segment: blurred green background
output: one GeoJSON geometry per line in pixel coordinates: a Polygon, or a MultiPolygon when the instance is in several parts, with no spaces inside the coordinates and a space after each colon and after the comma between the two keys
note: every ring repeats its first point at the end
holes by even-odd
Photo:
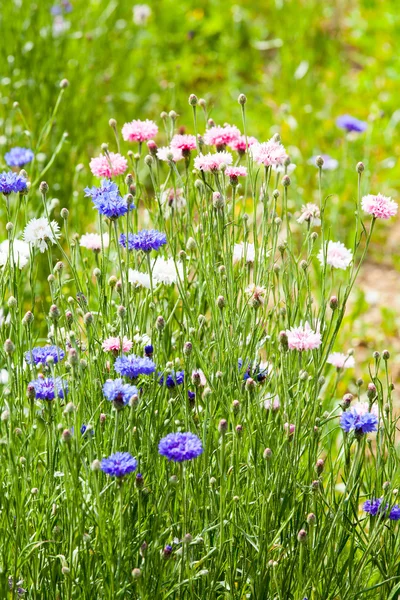
{"type": "MultiPolygon", "coordinates": [[[[346,242],[353,236],[354,202],[357,191],[356,162],[366,162],[362,193],[383,193],[396,199],[400,174],[398,166],[400,109],[398,92],[400,81],[400,12],[397,0],[340,0],[324,2],[312,0],[239,0],[235,3],[218,0],[161,0],[135,4],[126,0],[41,0],[3,0],[0,13],[1,76],[0,81],[0,162],[7,149],[18,144],[39,150],[39,166],[49,160],[64,132],[69,134],[46,177],[53,195],[60,199],[60,206],[71,207],[72,229],[83,234],[83,226],[93,222],[93,215],[83,200],[83,187],[92,184],[88,161],[100,152],[100,143],[109,142],[113,151],[115,143],[108,121],[112,116],[120,125],[135,118],[155,118],[162,130],[159,113],[173,109],[181,115],[177,123],[192,132],[192,113],[187,100],[190,92],[206,99],[210,116],[218,123],[230,122],[242,126],[237,96],[243,91],[247,96],[248,133],[264,140],[277,130],[297,167],[293,174],[290,194],[293,208],[314,199],[317,170],[307,162],[313,154],[328,153],[340,162],[339,170],[325,174],[325,191],[330,194],[329,217],[332,222],[332,236],[346,242]],[[367,133],[348,139],[336,125],[335,119],[346,112],[369,123],[367,133]],[[50,116],[59,93],[59,81],[65,77],[70,81],[46,142],[37,148],[39,133],[50,116]]],[[[381,223],[370,256],[380,267],[399,268],[398,225],[381,223]]],[[[397,315],[380,315],[392,335],[398,334],[397,315]]],[[[368,305],[363,294],[359,306],[368,305]]],[[[200,120],[199,131],[205,128],[205,120],[200,120]]]]}

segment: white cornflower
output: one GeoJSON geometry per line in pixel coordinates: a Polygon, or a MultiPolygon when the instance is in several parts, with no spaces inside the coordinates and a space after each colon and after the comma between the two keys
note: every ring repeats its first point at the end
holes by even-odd
{"type": "Polygon", "coordinates": [[[250,243],[245,244],[241,242],[234,245],[233,256],[233,262],[236,263],[244,259],[249,263],[253,263],[255,259],[255,249],[254,244],[250,243]]]}
{"type": "Polygon", "coordinates": [[[32,219],[26,226],[23,235],[25,243],[31,244],[34,248],[38,248],[43,253],[47,250],[50,244],[55,244],[57,239],[61,236],[59,225],[56,221],[52,221],[51,225],[46,217],[42,217],[37,219],[32,219]]]}
{"type": "Polygon", "coordinates": [[[162,257],[158,257],[153,263],[153,270],[152,272],[153,278],[156,282],[165,284],[166,285],[170,285],[174,284],[183,279],[183,266],[179,263],[175,263],[172,258],[166,259],[162,257]]]}
{"type": "Polygon", "coordinates": [[[151,289],[150,278],[147,273],[142,273],[136,270],[129,269],[128,277],[128,281],[137,288],[142,287],[149,289],[151,289]]]}
{"type": "MultiPolygon", "coordinates": [[[[102,248],[101,235],[96,233],[87,233],[82,235],[80,239],[80,246],[95,252],[100,252],[102,248]]],[[[104,232],[103,237],[103,245],[105,249],[109,246],[109,234],[104,232]]]]}
{"type": "MultiPolygon", "coordinates": [[[[13,257],[15,265],[21,269],[26,266],[29,260],[29,245],[21,240],[15,239],[12,244],[11,261],[13,257]]],[[[8,260],[9,256],[9,241],[5,239],[0,245],[0,267],[5,266],[8,260]]]]}

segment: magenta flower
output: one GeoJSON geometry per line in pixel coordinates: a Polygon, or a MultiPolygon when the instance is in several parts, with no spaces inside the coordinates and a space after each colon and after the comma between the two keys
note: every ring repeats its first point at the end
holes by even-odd
{"type": "MultiPolygon", "coordinates": [[[[246,150],[246,136],[242,135],[240,137],[230,143],[230,147],[241,155],[245,154],[246,150]]],[[[259,143],[257,139],[255,137],[249,136],[247,138],[247,147],[249,148],[255,144],[259,143]]]]}
{"type": "Polygon", "coordinates": [[[392,217],[396,215],[398,208],[398,204],[389,197],[384,196],[380,194],[374,195],[367,195],[362,198],[362,208],[366,213],[371,215],[376,218],[381,219],[387,220],[392,217]]]}
{"type": "Polygon", "coordinates": [[[97,157],[91,159],[90,164],[90,168],[93,175],[100,177],[110,178],[114,176],[122,175],[128,167],[127,161],[121,154],[111,152],[106,155],[101,154],[97,157]]]}
{"type": "Polygon", "coordinates": [[[254,161],[259,164],[267,167],[270,166],[282,165],[287,157],[286,150],[280,142],[270,139],[269,141],[252,145],[249,152],[252,156],[254,161]]]}
{"type": "Polygon", "coordinates": [[[236,126],[225,124],[223,127],[219,126],[215,126],[206,131],[204,135],[204,140],[205,144],[211,146],[215,146],[222,149],[227,146],[231,146],[234,142],[239,140],[241,138],[241,134],[239,130],[236,126]]]}
{"type": "Polygon", "coordinates": [[[179,150],[182,152],[183,156],[188,156],[192,150],[196,150],[196,137],[193,135],[174,135],[171,141],[171,148],[179,150]]]}
{"type": "Polygon", "coordinates": [[[326,264],[334,268],[343,269],[347,269],[350,265],[353,259],[353,256],[351,251],[345,247],[343,243],[337,242],[329,241],[327,247],[325,257],[325,252],[322,247],[318,255],[318,257],[321,265],[324,265],[326,260],[326,264]]]}
{"type": "Polygon", "coordinates": [[[233,161],[232,155],[228,152],[223,151],[212,154],[210,152],[206,155],[199,155],[195,158],[194,163],[194,168],[201,171],[205,172],[216,171],[220,170],[222,165],[231,165],[233,161]]]}
{"type": "Polygon", "coordinates": [[[144,121],[139,120],[134,120],[129,123],[125,123],[122,129],[122,136],[125,141],[133,141],[142,142],[147,141],[153,138],[158,132],[158,128],[156,124],[152,121],[147,119],[144,121]]]}
{"type": "Polygon", "coordinates": [[[247,168],[243,166],[230,166],[232,167],[227,167],[225,171],[226,176],[230,178],[232,181],[232,179],[236,180],[239,176],[243,177],[247,176],[247,168]]]}
{"type": "Polygon", "coordinates": [[[293,350],[304,351],[317,349],[321,345],[322,341],[321,335],[319,331],[316,332],[312,330],[308,322],[306,322],[304,326],[300,325],[299,327],[293,328],[286,330],[286,334],[288,339],[288,345],[289,349],[293,350]]]}
{"type": "Polygon", "coordinates": [[[125,336],[122,339],[118,337],[110,337],[104,340],[102,344],[102,347],[105,352],[111,352],[116,355],[118,354],[121,348],[121,340],[122,342],[122,352],[126,353],[131,351],[134,343],[125,336]]]}

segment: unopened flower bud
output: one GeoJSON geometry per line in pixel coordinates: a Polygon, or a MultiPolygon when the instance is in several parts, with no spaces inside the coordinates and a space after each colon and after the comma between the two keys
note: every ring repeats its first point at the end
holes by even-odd
{"type": "Polygon", "coordinates": [[[93,316],[91,312],[87,312],[84,316],[83,319],[86,326],[90,326],[93,322],[93,316]]]}
{"type": "Polygon", "coordinates": [[[67,220],[69,215],[69,213],[68,209],[64,207],[64,208],[61,209],[60,213],[63,220],[67,220]]]}
{"type": "Polygon", "coordinates": [[[316,521],[316,515],[313,513],[309,513],[307,517],[307,523],[310,525],[314,525],[316,521]]]}
{"type": "Polygon", "coordinates": [[[32,323],[34,319],[34,316],[31,311],[27,311],[22,320],[22,322],[24,325],[28,325],[32,323]]]}
{"type": "Polygon", "coordinates": [[[375,398],[377,393],[377,390],[375,385],[372,382],[368,384],[367,393],[367,397],[371,400],[375,398]]]}
{"type": "Polygon", "coordinates": [[[4,343],[4,350],[7,354],[11,355],[15,350],[15,346],[11,339],[7,339],[6,340],[4,343]]]}
{"type": "Polygon", "coordinates": [[[8,300],[7,304],[10,309],[14,309],[16,308],[18,303],[17,302],[16,298],[14,296],[10,296],[10,298],[8,300]]]}
{"type": "Polygon", "coordinates": [[[144,159],[145,164],[149,167],[152,167],[154,160],[153,156],[149,154],[150,155],[146,155],[144,159]]]}
{"type": "Polygon", "coordinates": [[[219,433],[224,434],[226,433],[228,426],[226,419],[221,419],[218,425],[218,429],[219,433]]]}
{"type": "Polygon", "coordinates": [[[290,182],[290,177],[288,175],[284,175],[282,178],[282,184],[285,188],[286,187],[290,186],[291,180],[290,182]]]}
{"type": "Polygon", "coordinates": [[[134,568],[131,573],[133,578],[137,580],[138,579],[141,577],[141,570],[138,568],[134,568]]]}
{"type": "Polygon", "coordinates": [[[157,317],[156,322],[156,329],[161,332],[164,329],[165,325],[165,321],[164,319],[161,315],[157,317]]]}
{"type": "Polygon", "coordinates": [[[386,361],[389,360],[390,356],[390,354],[388,350],[383,350],[382,354],[382,358],[386,361]]]}
{"type": "Polygon", "coordinates": [[[272,458],[272,450],[270,448],[266,448],[263,453],[263,456],[265,460],[270,460],[268,459],[272,458]]]}
{"type": "Polygon", "coordinates": [[[40,183],[39,188],[39,189],[42,194],[46,194],[48,192],[49,188],[48,184],[44,181],[40,183]]]}
{"type": "Polygon", "coordinates": [[[69,81],[65,78],[61,80],[60,84],[59,84],[61,89],[66,89],[69,85],[69,81]]]}
{"type": "Polygon", "coordinates": [[[194,94],[190,94],[189,99],[189,104],[192,106],[196,106],[198,103],[198,99],[196,95],[194,94]]]}
{"type": "Polygon", "coordinates": [[[307,538],[307,532],[303,529],[301,529],[298,533],[298,541],[301,543],[305,543],[307,538]]]}
{"type": "Polygon", "coordinates": [[[318,459],[315,466],[316,471],[319,476],[323,471],[324,467],[324,460],[322,459],[318,459]]]}
{"type": "Polygon", "coordinates": [[[222,296],[218,296],[216,303],[218,307],[218,308],[222,309],[225,307],[226,301],[225,303],[225,298],[222,296]]]}
{"type": "Polygon", "coordinates": [[[336,296],[333,296],[330,298],[329,305],[332,311],[335,311],[338,307],[338,300],[336,296]]]}
{"type": "Polygon", "coordinates": [[[238,103],[243,106],[246,104],[247,100],[245,94],[241,93],[238,97],[238,103]]]}
{"type": "Polygon", "coordinates": [[[317,156],[315,160],[315,163],[317,167],[321,169],[322,168],[324,164],[324,160],[322,156],[317,156]]]}
{"type": "Polygon", "coordinates": [[[192,352],[193,347],[191,342],[185,342],[183,349],[183,353],[185,356],[189,356],[192,352]]]}
{"type": "Polygon", "coordinates": [[[358,162],[356,168],[357,172],[361,174],[364,171],[365,167],[363,163],[362,162],[358,162]]]}
{"type": "Polygon", "coordinates": [[[53,304],[50,308],[49,312],[49,316],[53,321],[57,321],[58,320],[60,316],[60,312],[57,306],[53,304]]]}
{"type": "Polygon", "coordinates": [[[65,429],[62,434],[62,438],[63,442],[67,443],[68,442],[71,440],[72,434],[70,430],[69,429],[65,429]]]}

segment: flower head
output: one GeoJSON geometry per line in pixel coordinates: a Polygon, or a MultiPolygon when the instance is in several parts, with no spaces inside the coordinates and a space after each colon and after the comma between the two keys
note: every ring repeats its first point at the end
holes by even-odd
{"type": "Polygon", "coordinates": [[[173,258],[166,259],[160,256],[153,262],[152,269],[153,281],[154,279],[157,283],[161,283],[165,285],[169,285],[176,284],[178,281],[183,279],[183,267],[181,263],[175,263],[173,258]]]}
{"type": "Polygon", "coordinates": [[[394,505],[390,511],[389,515],[389,519],[392,520],[396,521],[400,520],[400,506],[398,505],[394,505]]]}
{"type": "Polygon", "coordinates": [[[249,304],[255,308],[257,308],[264,304],[265,300],[266,290],[264,287],[252,283],[246,287],[245,292],[248,298],[249,304]]]}
{"type": "Polygon", "coordinates": [[[53,360],[54,364],[55,364],[64,359],[65,353],[62,349],[54,345],[49,345],[51,346],[37,347],[33,348],[32,350],[25,353],[25,359],[28,364],[37,364],[41,363],[45,364],[49,357],[53,360]]]}
{"type": "Polygon", "coordinates": [[[101,470],[105,473],[111,476],[120,478],[125,476],[130,473],[135,471],[137,467],[137,460],[128,452],[117,452],[106,458],[101,460],[101,470]]]}
{"type": "Polygon", "coordinates": [[[126,198],[121,198],[119,191],[118,186],[109,179],[103,179],[100,187],[85,188],[85,197],[91,197],[95,207],[99,212],[101,214],[111,219],[115,219],[126,214],[130,208],[134,208],[134,204],[129,207],[126,198]]]}
{"type": "Polygon", "coordinates": [[[343,129],[348,132],[355,132],[359,133],[364,132],[367,128],[367,123],[349,115],[345,114],[337,118],[336,124],[339,128],[343,129]]]}
{"type": "Polygon", "coordinates": [[[120,337],[110,337],[104,340],[102,344],[102,347],[105,352],[111,352],[117,355],[121,349],[125,353],[129,352],[132,348],[133,342],[129,340],[125,335],[121,341],[120,337]],[[122,349],[121,347],[121,343],[122,341],[122,349]]]}
{"type": "Polygon", "coordinates": [[[246,142],[246,136],[242,135],[240,137],[234,140],[229,144],[232,149],[236,151],[241,155],[245,154],[246,150],[246,148],[249,148],[255,144],[259,143],[257,139],[255,137],[249,136],[247,138],[247,145],[246,142]]]}
{"type": "Polygon", "coordinates": [[[308,322],[306,322],[304,326],[294,327],[285,331],[288,339],[288,345],[289,349],[301,351],[312,350],[317,349],[321,345],[322,341],[321,335],[319,331],[316,332],[312,330],[308,322]]]}
{"type": "Polygon", "coordinates": [[[374,195],[367,195],[363,197],[361,205],[364,212],[373,216],[380,219],[387,220],[397,214],[398,204],[389,197],[384,196],[380,194],[374,195]]]}
{"type": "Polygon", "coordinates": [[[8,152],[4,156],[6,163],[9,167],[21,167],[31,162],[34,157],[34,153],[29,149],[21,147],[14,147],[8,152]]]}
{"type": "Polygon", "coordinates": [[[125,234],[121,234],[119,240],[120,245],[129,250],[134,250],[138,251],[141,250],[145,252],[149,252],[153,250],[159,250],[161,246],[165,245],[168,242],[165,234],[156,230],[140,230],[137,234],[129,233],[128,236],[128,245],[127,243],[125,234]]]}
{"type": "Polygon", "coordinates": [[[137,288],[143,287],[148,289],[152,289],[151,288],[150,276],[146,273],[142,273],[136,270],[129,269],[128,276],[128,281],[137,288]]]}
{"type": "Polygon", "coordinates": [[[191,460],[199,456],[203,451],[202,443],[198,436],[190,432],[184,433],[171,433],[160,440],[158,448],[159,453],[170,460],[177,462],[182,462],[187,460],[191,460]]]}
{"type": "Polygon", "coordinates": [[[161,373],[158,373],[159,377],[159,385],[166,385],[167,388],[174,388],[175,386],[183,384],[184,380],[184,371],[170,371],[166,376],[161,373]]]}
{"type": "Polygon", "coordinates": [[[372,516],[376,516],[380,510],[383,500],[382,498],[376,499],[372,499],[365,502],[364,501],[363,508],[364,512],[366,512],[372,516]]]}
{"type": "Polygon", "coordinates": [[[255,162],[266,167],[276,165],[282,165],[287,157],[286,150],[280,142],[270,139],[268,142],[253,144],[249,151],[255,162]]]}
{"type": "Polygon", "coordinates": [[[0,192],[6,196],[12,193],[23,193],[27,191],[27,182],[25,178],[11,171],[0,173],[0,192]]]}
{"type": "Polygon", "coordinates": [[[315,204],[311,203],[306,203],[308,204],[302,206],[301,216],[296,220],[300,224],[306,222],[311,224],[317,226],[321,224],[320,217],[320,211],[319,207],[315,204]]]}
{"type": "Polygon", "coordinates": [[[149,5],[143,4],[135,4],[133,7],[133,20],[136,25],[141,26],[146,25],[148,20],[151,15],[151,9],[149,5]]]}
{"type": "Polygon", "coordinates": [[[129,384],[124,383],[123,379],[119,379],[113,380],[109,379],[104,383],[103,388],[103,393],[106,398],[117,406],[122,407],[127,405],[132,396],[138,395],[138,391],[137,387],[129,384]]]}
{"type": "Polygon", "coordinates": [[[139,357],[135,355],[128,355],[130,356],[118,357],[114,366],[116,372],[131,379],[137,378],[140,374],[147,375],[152,374],[155,370],[155,364],[150,358],[146,357],[139,357]]]}
{"type": "Polygon", "coordinates": [[[122,175],[127,170],[128,166],[127,159],[118,153],[109,152],[109,153],[105,155],[101,154],[97,157],[91,159],[90,164],[90,168],[93,175],[100,177],[110,178],[114,176],[122,175]]]}
{"type": "Polygon", "coordinates": [[[327,363],[332,365],[339,369],[344,369],[353,368],[355,365],[355,361],[353,356],[339,352],[335,352],[328,355],[327,363]]]}
{"type": "Polygon", "coordinates": [[[345,247],[343,243],[337,242],[329,241],[327,245],[326,256],[323,248],[319,251],[318,258],[321,265],[326,264],[335,268],[346,270],[352,262],[353,258],[353,255],[351,251],[345,247]]]}
{"type": "Polygon", "coordinates": [[[188,156],[191,151],[196,149],[196,137],[193,135],[174,135],[171,141],[171,148],[174,148],[180,150],[184,156],[188,156]]]}
{"type": "Polygon", "coordinates": [[[166,146],[165,147],[161,147],[157,149],[157,158],[162,161],[169,162],[171,161],[175,163],[183,159],[183,153],[179,148],[166,146]]]}
{"type": "Polygon", "coordinates": [[[57,377],[55,378],[39,378],[35,380],[31,381],[29,385],[33,386],[35,390],[36,398],[49,401],[54,399],[56,395],[60,398],[64,398],[64,394],[68,393],[68,387],[66,382],[61,379],[61,377],[57,377]]]}
{"type": "Polygon", "coordinates": [[[129,123],[125,123],[122,129],[122,135],[124,140],[127,141],[145,142],[153,138],[158,132],[158,127],[153,121],[146,119],[145,121],[139,120],[134,120],[129,123]]]}
{"type": "Polygon", "coordinates": [[[233,143],[241,138],[241,134],[239,130],[236,126],[226,124],[223,126],[216,126],[212,127],[205,132],[204,137],[204,142],[206,145],[215,146],[218,148],[224,148],[228,145],[229,146],[233,143]]]}
{"type": "Polygon", "coordinates": [[[194,168],[201,171],[206,172],[214,172],[220,170],[222,165],[231,165],[233,161],[232,155],[228,152],[222,151],[224,152],[218,152],[213,154],[209,153],[205,155],[201,154],[195,157],[194,162],[194,168]]]}
{"type": "Polygon", "coordinates": [[[14,239],[12,243],[12,252],[10,252],[10,244],[9,240],[4,240],[0,245],[0,265],[1,267],[6,265],[9,259],[14,263],[14,265],[21,269],[27,265],[29,261],[30,252],[29,249],[29,244],[23,241],[18,239],[14,239]]]}
{"type": "MultiPolygon", "coordinates": [[[[87,233],[82,235],[79,241],[80,246],[97,253],[101,251],[102,245],[101,235],[96,233],[87,233]]],[[[103,247],[108,249],[109,243],[109,235],[106,231],[103,235],[103,247]]]]}
{"type": "Polygon", "coordinates": [[[354,431],[356,435],[361,435],[372,432],[377,430],[378,420],[377,416],[371,412],[367,412],[361,413],[354,408],[353,408],[342,413],[340,420],[341,428],[346,432],[354,431]]]}
{"type": "Polygon", "coordinates": [[[234,245],[233,256],[233,262],[236,263],[243,259],[249,263],[253,263],[255,259],[255,249],[254,244],[250,243],[245,243],[241,242],[234,245]]]}
{"type": "Polygon", "coordinates": [[[247,168],[243,166],[235,166],[231,167],[227,167],[225,171],[225,175],[230,178],[230,180],[231,184],[236,183],[237,183],[238,177],[246,177],[247,175],[247,168]]]}
{"type": "Polygon", "coordinates": [[[46,251],[51,244],[55,244],[57,239],[61,236],[59,224],[55,221],[50,223],[46,217],[45,217],[31,219],[26,226],[23,233],[24,241],[34,247],[39,249],[42,253],[46,251]]]}
{"type": "Polygon", "coordinates": [[[162,193],[160,200],[161,206],[162,204],[167,218],[170,214],[170,207],[178,211],[182,211],[186,205],[186,200],[184,196],[184,190],[181,188],[169,188],[162,193]]]}

